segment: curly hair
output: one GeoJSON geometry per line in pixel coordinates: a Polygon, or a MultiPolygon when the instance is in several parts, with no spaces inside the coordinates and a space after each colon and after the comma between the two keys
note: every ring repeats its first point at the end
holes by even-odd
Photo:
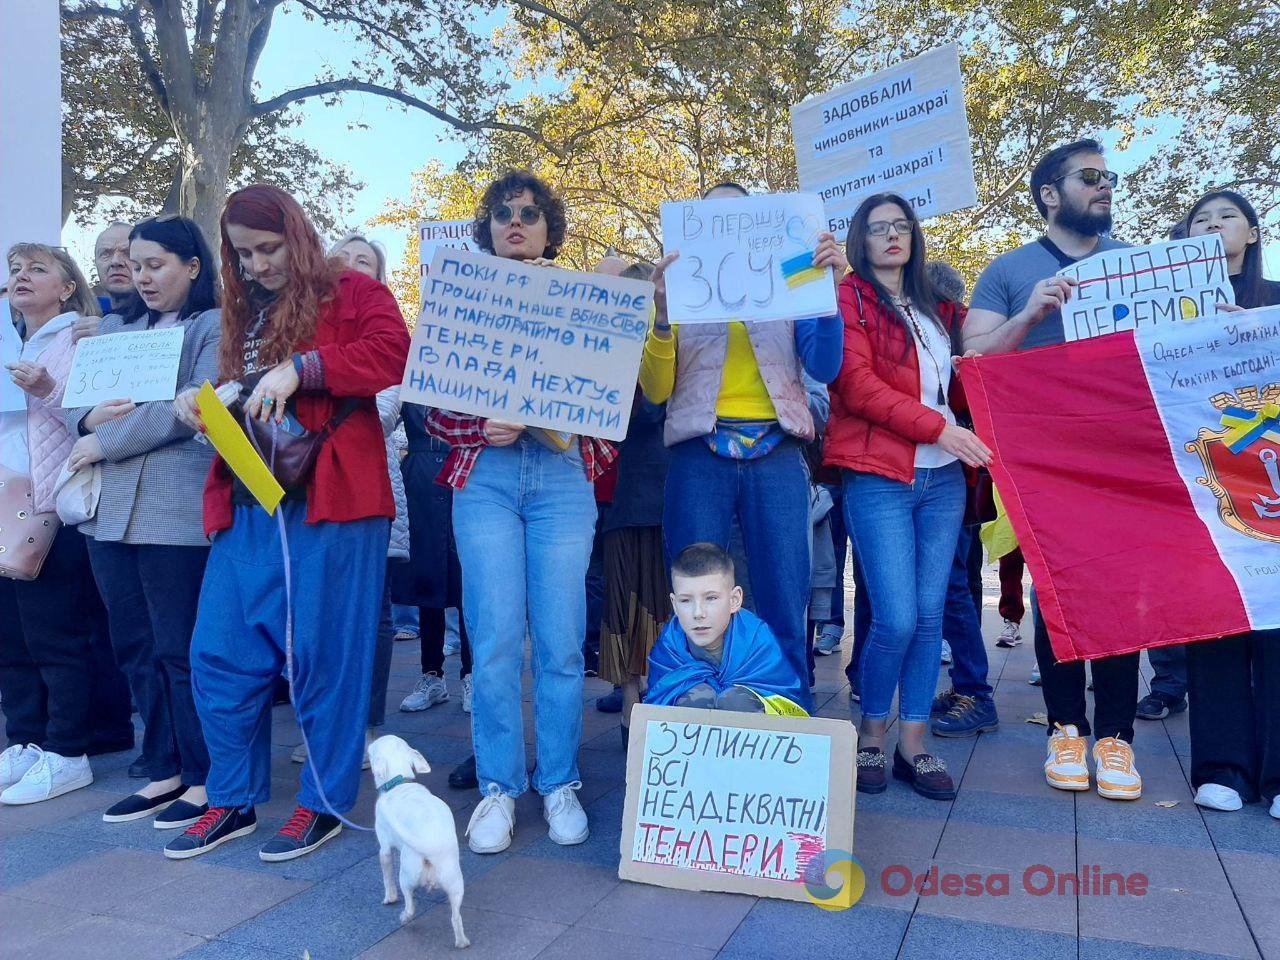
{"type": "Polygon", "coordinates": [[[494,209],[527,189],[531,193],[535,205],[541,210],[547,225],[547,244],[542,255],[549,259],[556,257],[565,241],[567,221],[563,200],[547,183],[528,170],[510,170],[490,184],[484,192],[472,226],[473,238],[484,253],[494,254],[491,224],[491,216],[494,209]]]}
{"type": "Polygon", "coordinates": [[[269,303],[270,323],[264,335],[259,358],[260,366],[282,363],[300,344],[310,341],[315,334],[321,303],[332,296],[342,268],[326,259],[319,236],[296,200],[286,192],[272,185],[254,184],[229,195],[220,219],[223,298],[221,339],[219,347],[219,375],[223,382],[240,378],[244,372],[243,348],[247,329],[258,308],[269,303]],[[273,300],[258,284],[245,276],[238,256],[226,232],[229,223],[282,235],[288,250],[288,284],[273,300]]]}

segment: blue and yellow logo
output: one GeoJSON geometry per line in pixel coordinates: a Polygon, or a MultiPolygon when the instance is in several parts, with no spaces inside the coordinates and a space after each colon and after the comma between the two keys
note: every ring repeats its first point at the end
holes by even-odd
{"type": "Polygon", "coordinates": [[[865,891],[865,873],[859,861],[846,851],[836,850],[826,850],[820,858],[810,862],[805,871],[805,887],[808,898],[817,906],[828,911],[841,911],[847,909],[860,900],[865,891]],[[830,885],[834,879],[836,886],[830,885]]]}

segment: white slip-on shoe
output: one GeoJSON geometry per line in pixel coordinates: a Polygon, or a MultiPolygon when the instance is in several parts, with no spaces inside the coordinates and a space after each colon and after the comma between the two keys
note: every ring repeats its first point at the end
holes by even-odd
{"type": "Polygon", "coordinates": [[[491,854],[501,852],[509,847],[514,832],[515,802],[513,798],[502,793],[493,785],[488,796],[484,797],[471,816],[466,832],[470,849],[477,854],[491,854]]]}
{"type": "Polygon", "coordinates": [[[1243,804],[1239,793],[1233,789],[1220,784],[1210,783],[1204,783],[1197,789],[1194,802],[1197,806],[1207,809],[1225,812],[1239,811],[1243,804]]]}
{"type": "Polygon", "coordinates": [[[69,758],[45,750],[20,780],[0,793],[0,802],[12,805],[30,804],[47,800],[89,785],[93,782],[93,775],[87,755],[69,758]]]}
{"type": "Polygon", "coordinates": [[[544,807],[544,817],[548,824],[548,835],[553,842],[563,845],[575,845],[583,842],[590,836],[587,816],[576,796],[576,791],[582,787],[580,781],[574,781],[559,788],[543,797],[544,807]]]}
{"type": "Polygon", "coordinates": [[[1277,795],[1274,799],[1269,812],[1271,817],[1280,820],[1280,795],[1277,795]]]}

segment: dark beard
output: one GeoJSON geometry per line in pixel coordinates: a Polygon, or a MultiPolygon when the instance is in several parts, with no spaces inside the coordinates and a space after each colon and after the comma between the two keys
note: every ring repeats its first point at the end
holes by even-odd
{"type": "Polygon", "coordinates": [[[1064,203],[1058,213],[1056,220],[1057,226],[1084,236],[1094,236],[1109,233],[1112,226],[1112,218],[1110,210],[1101,213],[1093,214],[1088,212],[1088,207],[1078,208],[1068,203],[1064,203]]]}

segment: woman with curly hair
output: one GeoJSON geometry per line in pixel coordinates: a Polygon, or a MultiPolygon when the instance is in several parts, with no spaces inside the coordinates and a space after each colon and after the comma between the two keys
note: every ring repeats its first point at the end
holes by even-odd
{"type": "MultiPolygon", "coordinates": [[[[204,529],[212,539],[191,651],[193,688],[210,756],[207,813],[164,849],[174,860],[196,856],[256,829],[255,805],[270,799],[272,689],[292,650],[290,673],[293,699],[309,753],[295,812],[259,853],[264,861],[288,860],[309,852],[342,830],[338,816],[353,807],[357,794],[393,501],[375,395],[402,378],[410,338],[391,291],[375,280],[326,260],[319,238],[295,199],[273,186],[253,185],[229,196],[221,217],[223,305],[218,378],[240,384],[234,411],[239,419],[275,420],[280,430],[328,431],[312,467],[285,495],[274,516],[266,513],[220,458],[215,459],[204,492],[204,529]]],[[[199,428],[193,390],[175,400],[176,411],[199,428]]]]}
{"type": "MultiPolygon", "coordinates": [[[[528,788],[521,704],[521,673],[526,632],[532,637],[537,764],[532,786],[542,795],[550,839],[559,844],[581,844],[588,836],[588,820],[574,792],[579,788],[577,752],[581,735],[583,679],[582,643],[586,625],[585,580],[597,516],[592,483],[616,457],[612,444],[594,438],[553,435],[519,424],[431,409],[426,420],[430,432],[453,446],[438,479],[453,488],[453,520],[462,572],[463,612],[472,646],[474,686],[471,720],[481,801],[468,824],[469,847],[477,853],[496,853],[509,847],[514,829],[515,799],[528,788]]],[[[491,184],[484,193],[473,227],[474,238],[485,253],[535,264],[550,264],[565,239],[564,204],[543,181],[527,171],[511,171],[491,184]]]]}

